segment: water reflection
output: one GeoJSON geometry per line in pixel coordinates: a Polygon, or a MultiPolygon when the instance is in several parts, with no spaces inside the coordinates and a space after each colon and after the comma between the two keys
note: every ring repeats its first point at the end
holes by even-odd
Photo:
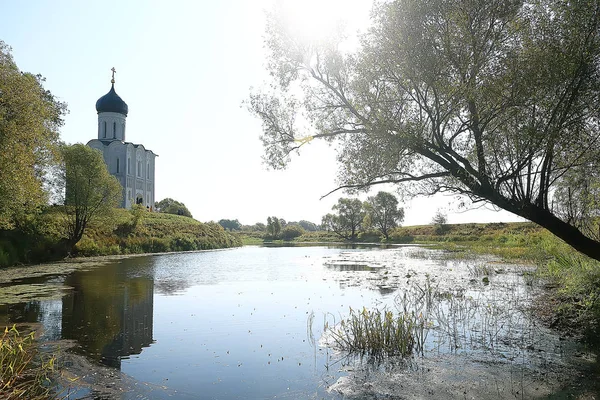
{"type": "Polygon", "coordinates": [[[140,353],[144,347],[148,347],[153,341],[153,300],[154,282],[151,277],[145,274],[129,277],[134,269],[130,268],[126,276],[121,265],[115,264],[91,271],[75,273],[69,276],[65,283],[75,289],[62,299],[62,338],[76,340],[82,352],[91,358],[104,364],[117,368],[121,367],[121,358],[140,353]]]}
{"type": "MultiPolygon", "coordinates": [[[[480,276],[474,280],[472,275],[481,261],[465,263],[446,259],[442,253],[431,250],[400,247],[389,250],[312,247],[273,248],[263,247],[245,247],[226,251],[161,255],[123,260],[87,271],[80,271],[52,280],[73,288],[63,298],[0,307],[0,322],[29,322],[42,324],[47,340],[70,339],[77,343],[76,351],[94,361],[119,369],[140,384],[122,398],[183,399],[201,398],[228,399],[253,398],[343,398],[345,394],[357,398],[389,398],[401,393],[421,395],[427,381],[444,399],[448,393],[465,393],[480,384],[480,376],[492,383],[496,372],[502,368],[501,382],[511,382],[512,372],[523,375],[531,367],[526,383],[538,388],[537,372],[566,371],[562,365],[563,339],[556,337],[546,344],[557,345],[557,356],[550,358],[555,347],[543,347],[539,338],[545,334],[522,309],[529,301],[529,291],[515,267],[513,272],[496,264],[490,267],[489,285],[484,285],[480,276]],[[349,309],[359,310],[364,307],[428,314],[432,323],[425,354],[416,366],[403,360],[375,366],[322,346],[326,326],[333,326],[348,314],[349,309]],[[423,295],[435,306],[418,310],[423,295]],[[454,382],[465,383],[468,387],[458,390],[454,382]],[[484,375],[479,374],[480,365],[488,365],[484,375]]],[[[487,386],[469,393],[469,397],[479,398],[493,387],[487,386]]],[[[421,397],[432,397],[427,391],[421,397]]]]}

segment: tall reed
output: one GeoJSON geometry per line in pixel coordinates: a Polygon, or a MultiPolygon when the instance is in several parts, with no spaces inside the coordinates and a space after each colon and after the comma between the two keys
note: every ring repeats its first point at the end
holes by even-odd
{"type": "Polygon", "coordinates": [[[55,357],[44,358],[38,351],[34,338],[34,332],[22,336],[14,324],[10,330],[7,326],[0,338],[0,399],[17,399],[42,400],[54,398],[50,378],[50,374],[54,371],[55,357]]]}
{"type": "Polygon", "coordinates": [[[389,356],[409,356],[415,351],[421,354],[423,346],[426,322],[423,317],[408,313],[396,314],[388,310],[369,310],[364,308],[360,312],[350,308],[350,314],[337,325],[331,328],[326,325],[336,348],[351,353],[376,357],[389,356]]]}

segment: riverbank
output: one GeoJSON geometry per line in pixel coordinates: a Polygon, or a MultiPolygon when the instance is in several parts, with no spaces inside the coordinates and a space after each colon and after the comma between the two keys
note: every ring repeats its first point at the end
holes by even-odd
{"type": "MultiPolygon", "coordinates": [[[[135,212],[116,208],[109,219],[97,221],[90,225],[70,256],[75,257],[82,257],[205,250],[235,247],[243,245],[239,236],[226,231],[215,222],[203,223],[188,217],[162,213],[148,212],[144,210],[135,212]]],[[[55,250],[63,235],[62,220],[63,216],[58,208],[51,208],[30,222],[29,225],[10,231],[0,231],[0,267],[23,264],[34,264],[59,260],[64,258],[64,254],[58,254],[55,250]]]]}

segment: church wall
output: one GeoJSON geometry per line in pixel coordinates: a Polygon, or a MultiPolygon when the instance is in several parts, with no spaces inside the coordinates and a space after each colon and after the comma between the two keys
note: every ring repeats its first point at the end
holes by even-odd
{"type": "Polygon", "coordinates": [[[126,117],[120,113],[108,112],[105,112],[98,114],[98,140],[110,140],[117,139],[115,140],[125,141],[126,117]]]}

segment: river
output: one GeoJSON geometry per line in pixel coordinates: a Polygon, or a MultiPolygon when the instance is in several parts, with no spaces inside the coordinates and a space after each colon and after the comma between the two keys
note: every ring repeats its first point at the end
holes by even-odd
{"type": "Polygon", "coordinates": [[[292,399],[467,398],[541,398],[553,395],[584,394],[591,389],[576,386],[581,377],[596,379],[596,356],[573,341],[547,329],[530,312],[531,301],[541,290],[529,267],[503,264],[494,259],[478,257],[456,260],[449,253],[412,246],[351,248],[338,246],[246,247],[236,249],[133,257],[61,272],[57,270],[30,278],[9,280],[0,286],[0,304],[3,291],[28,294],[22,300],[0,306],[0,322],[38,325],[44,347],[64,352],[61,359],[72,379],[67,381],[69,398],[108,399],[292,399]],[[365,308],[424,313],[428,321],[423,353],[406,359],[392,357],[377,361],[344,353],[327,344],[325,325],[334,326],[352,310],[365,308]]]}

